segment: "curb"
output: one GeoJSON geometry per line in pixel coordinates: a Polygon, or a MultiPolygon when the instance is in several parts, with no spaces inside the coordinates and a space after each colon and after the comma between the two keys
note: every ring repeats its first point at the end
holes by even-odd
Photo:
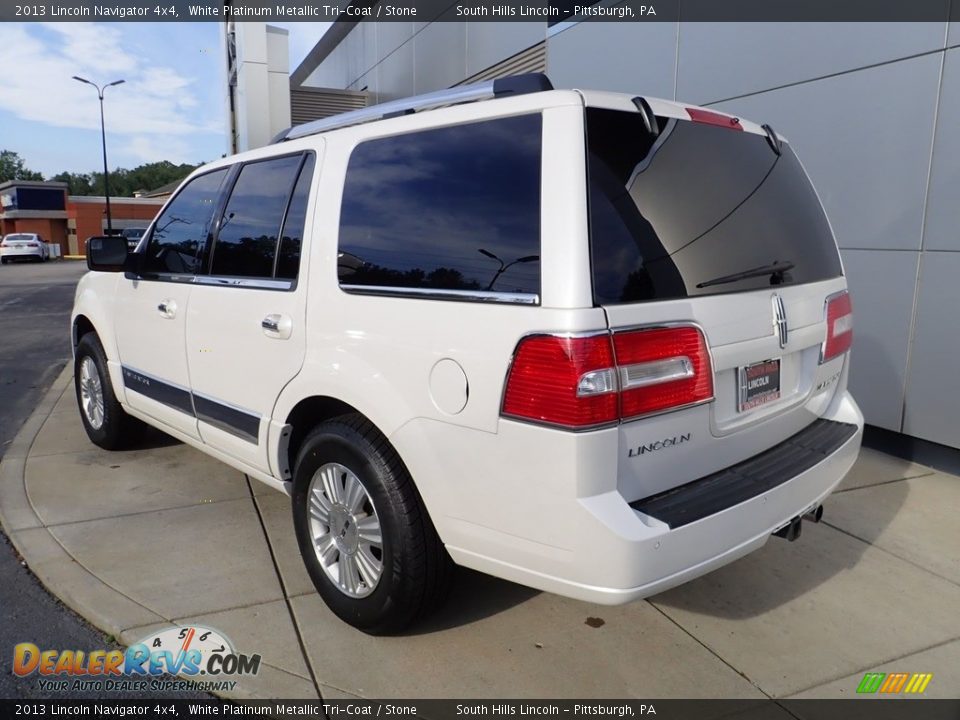
{"type": "Polygon", "coordinates": [[[29,453],[35,440],[63,394],[69,390],[73,373],[73,363],[68,363],[9,446],[0,464],[0,525],[23,560],[47,591],[100,630],[117,638],[125,631],[135,626],[166,620],[113,589],[91,573],[73,558],[57,540],[34,510],[26,489],[25,478],[29,453]]]}
{"type": "MultiPolygon", "coordinates": [[[[110,586],[76,560],[57,539],[34,509],[26,487],[26,471],[33,445],[63,395],[71,391],[74,363],[68,362],[9,445],[0,463],[0,525],[25,565],[48,592],[76,614],[122,646],[126,646],[140,639],[147,630],[175,626],[176,622],[157,613],[110,586]]],[[[209,693],[217,697],[240,700],[272,698],[272,685],[256,688],[242,687],[209,693]]],[[[293,675],[287,671],[266,665],[271,677],[285,677],[293,675]]],[[[269,682],[262,672],[263,683],[269,682]]],[[[307,678],[295,677],[306,682],[310,682],[307,678]]]]}

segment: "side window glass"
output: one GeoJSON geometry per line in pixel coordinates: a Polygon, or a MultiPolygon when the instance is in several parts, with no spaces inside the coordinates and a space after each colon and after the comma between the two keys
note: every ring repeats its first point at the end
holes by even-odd
{"type": "Polygon", "coordinates": [[[285,279],[297,279],[303,235],[305,225],[306,213],[315,161],[313,155],[308,155],[304,163],[292,196],[282,230],[278,254],[275,277],[285,279]]]}
{"type": "Polygon", "coordinates": [[[211,275],[268,278],[273,277],[275,259],[281,226],[302,156],[296,155],[245,164],[239,174],[228,201],[213,250],[211,275]]]}
{"type": "Polygon", "coordinates": [[[346,173],[340,219],[338,272],[340,283],[350,289],[365,286],[405,288],[425,293],[436,290],[443,292],[493,292],[535,295],[540,293],[541,115],[532,114],[427,130],[363,142],[353,150],[346,173]]]}
{"type": "Polygon", "coordinates": [[[154,229],[148,244],[142,270],[146,273],[163,273],[194,274],[198,271],[210,230],[210,226],[221,185],[228,172],[226,168],[196,177],[183,188],[155,221],[154,229]]]}

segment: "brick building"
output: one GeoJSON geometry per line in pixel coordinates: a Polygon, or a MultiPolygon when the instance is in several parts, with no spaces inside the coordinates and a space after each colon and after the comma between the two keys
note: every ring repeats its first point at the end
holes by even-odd
{"type": "MultiPolygon", "coordinates": [[[[0,185],[0,235],[18,232],[38,233],[47,243],[59,245],[61,255],[85,253],[85,239],[91,236],[104,234],[106,227],[106,211],[105,198],[101,196],[69,196],[65,182],[10,181],[0,185]]],[[[112,225],[115,231],[128,227],[145,227],[157,214],[166,200],[162,198],[111,198],[112,225]]]]}

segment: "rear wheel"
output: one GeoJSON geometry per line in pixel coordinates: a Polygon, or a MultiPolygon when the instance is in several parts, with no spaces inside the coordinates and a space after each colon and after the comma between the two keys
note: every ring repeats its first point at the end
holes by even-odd
{"type": "Polygon", "coordinates": [[[93,443],[107,450],[118,450],[129,446],[139,437],[143,429],[143,423],[125,412],[114,394],[108,373],[106,356],[99,340],[94,333],[87,333],[80,338],[75,355],[75,390],[81,417],[86,433],[93,443]]]}
{"type": "Polygon", "coordinates": [[[315,428],[305,439],[295,464],[293,502],[294,524],[303,560],[320,595],[333,612],[344,621],[370,634],[396,634],[435,608],[444,599],[449,588],[452,563],[438,537],[409,474],[395,450],[367,419],[353,413],[333,419],[315,428]]]}

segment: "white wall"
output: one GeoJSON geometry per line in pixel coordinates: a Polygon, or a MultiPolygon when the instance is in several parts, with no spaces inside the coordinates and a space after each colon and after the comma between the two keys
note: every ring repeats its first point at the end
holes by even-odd
{"type": "Polygon", "coordinates": [[[232,26],[236,35],[236,86],[234,94],[234,111],[237,134],[237,152],[266,145],[280,131],[290,126],[289,53],[289,40],[287,30],[256,22],[237,22],[232,26]]]}

